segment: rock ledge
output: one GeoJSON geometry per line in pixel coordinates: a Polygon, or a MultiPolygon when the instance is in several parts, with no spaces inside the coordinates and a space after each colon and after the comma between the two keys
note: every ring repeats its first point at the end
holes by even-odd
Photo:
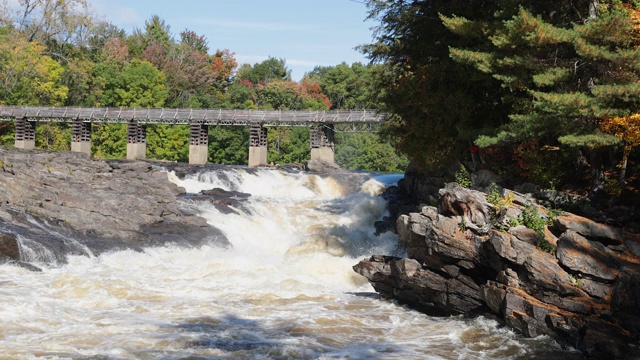
{"type": "Polygon", "coordinates": [[[355,265],[354,270],[365,277],[383,297],[397,300],[428,313],[437,315],[460,314],[474,315],[481,314],[494,318],[528,337],[547,335],[554,337],[559,343],[579,349],[590,359],[617,359],[636,358],[639,354],[635,346],[640,338],[640,259],[637,252],[640,247],[640,237],[569,213],[556,217],[544,230],[544,234],[520,226],[500,231],[495,228],[510,218],[518,218],[525,208],[536,209],[542,218],[548,219],[548,212],[520,194],[512,193],[507,206],[499,209],[486,201],[486,194],[449,184],[441,192],[439,207],[426,206],[419,212],[398,216],[397,232],[409,258],[374,256],[355,265]]]}

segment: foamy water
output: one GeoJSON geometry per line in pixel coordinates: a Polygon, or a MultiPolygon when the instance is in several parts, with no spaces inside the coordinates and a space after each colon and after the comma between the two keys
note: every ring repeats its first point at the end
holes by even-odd
{"type": "MultiPolygon", "coordinates": [[[[390,233],[376,238],[372,224],[385,214],[385,202],[376,195],[385,187],[375,180],[366,181],[355,194],[338,181],[311,175],[264,170],[249,173],[241,169],[229,169],[179,180],[171,173],[168,177],[192,193],[216,187],[253,194],[239,213],[223,215],[211,205],[203,203],[192,204],[209,223],[224,232],[233,246],[226,248],[207,246],[196,248],[165,247],[147,249],[143,252],[122,251],[96,256],[71,256],[65,266],[45,266],[41,274],[7,264],[0,266],[0,359],[424,359],[563,359],[578,358],[576,353],[561,351],[549,338],[525,339],[491,321],[482,318],[470,320],[459,317],[433,318],[379,298],[364,278],[350,268],[364,257],[374,254],[401,254],[396,237],[390,233]]],[[[22,247],[30,248],[26,238],[22,247]]]]}

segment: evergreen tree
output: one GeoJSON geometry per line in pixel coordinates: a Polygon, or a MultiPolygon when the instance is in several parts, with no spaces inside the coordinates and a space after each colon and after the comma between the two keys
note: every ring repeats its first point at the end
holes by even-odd
{"type": "Polygon", "coordinates": [[[582,1],[582,14],[571,7],[543,1],[534,4],[522,2],[516,14],[510,15],[506,8],[492,19],[477,19],[453,16],[442,16],[443,23],[450,30],[468,41],[466,46],[451,46],[450,57],[457,62],[469,65],[501,82],[503,101],[510,106],[508,121],[491,130],[491,134],[479,137],[476,142],[483,146],[535,139],[542,146],[554,146],[561,145],[577,147],[588,153],[592,171],[592,196],[596,195],[604,187],[601,151],[604,147],[614,144],[619,140],[598,131],[598,124],[606,118],[613,116],[627,116],[638,112],[639,101],[638,66],[640,55],[637,38],[637,26],[632,15],[637,11],[632,2],[608,1],[596,2],[582,1]]]}
{"type": "Polygon", "coordinates": [[[496,126],[505,120],[506,113],[500,95],[500,83],[491,77],[452,60],[449,55],[449,46],[466,44],[468,40],[454,35],[444,25],[438,15],[451,16],[455,14],[480,18],[488,18],[496,11],[496,4],[480,0],[464,1],[437,0],[407,1],[372,1],[368,2],[371,18],[378,19],[381,24],[376,30],[376,43],[359,47],[374,62],[385,63],[384,70],[379,73],[379,88],[384,89],[381,100],[384,110],[392,114],[384,124],[384,134],[398,144],[400,150],[422,165],[438,166],[470,154],[466,150],[483,128],[496,126]]]}

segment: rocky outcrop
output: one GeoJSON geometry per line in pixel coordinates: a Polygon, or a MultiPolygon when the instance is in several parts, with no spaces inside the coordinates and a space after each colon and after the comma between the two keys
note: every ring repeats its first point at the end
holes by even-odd
{"type": "Polygon", "coordinates": [[[235,191],[229,191],[219,188],[214,188],[212,189],[202,190],[199,194],[189,195],[188,198],[194,201],[207,201],[213,205],[223,214],[232,214],[230,213],[239,214],[238,210],[241,210],[245,212],[249,212],[249,209],[245,205],[245,200],[249,198],[251,194],[235,191]]]}
{"type": "Polygon", "coordinates": [[[308,160],[305,165],[305,170],[312,172],[325,174],[329,174],[337,172],[341,172],[344,171],[338,165],[334,163],[321,160],[308,160]]]}
{"type": "Polygon", "coordinates": [[[438,207],[426,206],[419,212],[399,216],[396,229],[409,257],[403,259],[384,256],[374,256],[354,266],[354,270],[364,276],[383,297],[395,299],[431,314],[483,314],[497,319],[526,336],[550,335],[563,344],[577,348],[589,357],[599,359],[634,358],[640,354],[631,350],[640,338],[640,261],[637,252],[640,243],[637,237],[626,234],[619,229],[567,213],[550,220],[546,211],[521,195],[503,193],[500,203],[489,203],[484,193],[462,188],[454,184],[440,190],[440,203],[438,207]],[[536,215],[549,225],[535,231],[521,226],[507,228],[504,224],[536,215]]]}
{"type": "MultiPolygon", "coordinates": [[[[70,242],[80,242],[74,246],[96,253],[121,248],[140,248],[151,245],[160,245],[180,239],[184,244],[200,245],[210,241],[227,242],[219,231],[209,226],[203,218],[187,213],[180,207],[178,199],[185,190],[170,182],[162,168],[144,161],[109,161],[95,160],[82,153],[9,150],[0,148],[0,210],[0,231],[2,239],[21,236],[46,246],[60,260],[64,258],[64,253],[73,252],[70,242]]],[[[0,250],[5,258],[15,258],[15,251],[5,246],[0,250]]],[[[12,244],[2,240],[1,244],[12,244]]]]}

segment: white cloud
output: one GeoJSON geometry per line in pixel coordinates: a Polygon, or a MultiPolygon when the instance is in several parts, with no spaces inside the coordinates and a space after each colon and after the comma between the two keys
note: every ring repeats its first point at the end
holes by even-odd
{"type": "Polygon", "coordinates": [[[240,65],[245,64],[249,64],[253,65],[261,62],[268,59],[268,56],[256,55],[238,55],[236,54],[235,58],[238,64],[240,65]]]}

